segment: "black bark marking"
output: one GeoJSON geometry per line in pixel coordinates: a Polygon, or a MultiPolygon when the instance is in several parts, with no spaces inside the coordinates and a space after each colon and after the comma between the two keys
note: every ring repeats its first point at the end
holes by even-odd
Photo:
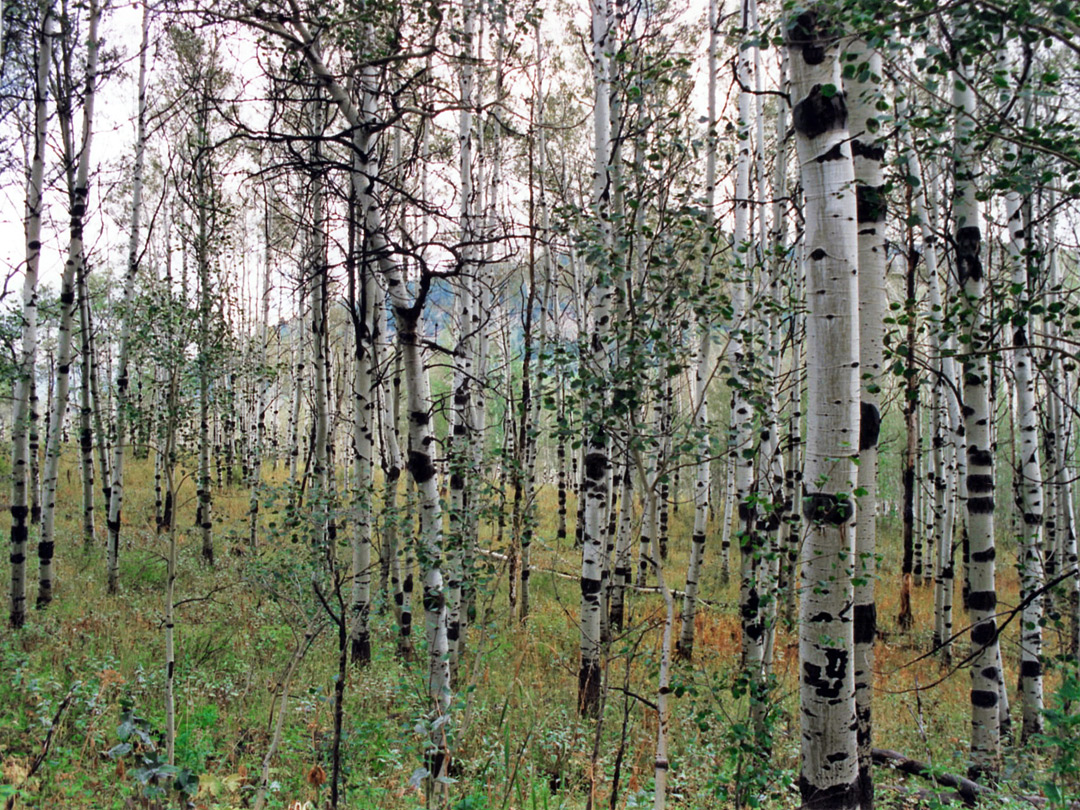
{"type": "Polygon", "coordinates": [[[958,228],[956,240],[956,255],[958,270],[958,276],[961,286],[969,281],[980,281],[984,275],[980,257],[981,231],[977,225],[970,225],[958,228]]]}
{"type": "Polygon", "coordinates": [[[887,200],[883,186],[876,186],[858,185],[856,189],[857,211],[857,223],[875,223],[885,221],[887,213],[887,200]]]}
{"type": "Polygon", "coordinates": [[[854,605],[853,615],[854,643],[859,644],[868,644],[873,643],[876,633],[876,607],[875,603],[854,605]]]}
{"type": "Polygon", "coordinates": [[[805,775],[800,775],[799,782],[799,787],[803,810],[832,810],[857,806],[858,786],[857,782],[820,788],[810,782],[805,775]]]}
{"type": "Polygon", "coordinates": [[[996,692],[987,690],[972,690],[971,695],[971,702],[973,706],[981,708],[991,708],[997,705],[998,701],[998,695],[996,692]]]}
{"type": "Polygon", "coordinates": [[[872,161],[881,162],[884,158],[885,154],[885,150],[884,146],[865,142],[857,138],[852,140],[852,149],[853,157],[860,157],[872,161]]]}
{"type": "Polygon", "coordinates": [[[816,157],[815,162],[822,163],[844,159],[847,157],[844,153],[842,147],[843,143],[836,143],[826,152],[816,157]]]}
{"type": "Polygon", "coordinates": [[[408,468],[413,476],[415,482],[419,485],[428,482],[435,474],[435,468],[429,454],[413,450],[408,450],[408,468]]]}
{"type": "Polygon", "coordinates": [[[818,524],[842,525],[848,522],[853,515],[854,511],[852,502],[846,499],[842,500],[832,493],[811,493],[805,495],[803,499],[803,514],[806,519],[818,524]]]}
{"type": "MultiPolygon", "coordinates": [[[[822,84],[815,84],[805,98],[798,102],[793,109],[793,123],[795,130],[808,139],[812,140],[821,136],[828,132],[843,129],[847,122],[847,110],[843,92],[836,92],[828,97],[823,94],[822,84]]],[[[820,162],[841,158],[840,153],[835,157],[827,157],[832,151],[839,150],[840,144],[836,144],[830,152],[816,158],[820,162]]]]}
{"type": "Polygon", "coordinates": [[[877,445],[880,433],[881,419],[878,408],[873,403],[860,402],[860,427],[859,450],[866,450],[871,449],[877,445]]]}
{"type": "Polygon", "coordinates": [[[997,597],[995,591],[982,591],[969,594],[969,608],[973,610],[982,611],[995,611],[997,604],[997,597]]]}
{"type": "Polygon", "coordinates": [[[971,632],[972,643],[982,647],[987,646],[993,642],[997,635],[997,627],[995,622],[991,619],[986,621],[980,622],[974,626],[971,632]]]}

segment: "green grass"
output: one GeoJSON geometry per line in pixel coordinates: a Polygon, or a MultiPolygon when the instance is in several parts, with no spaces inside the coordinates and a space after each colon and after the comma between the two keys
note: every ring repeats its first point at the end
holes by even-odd
{"type": "MultiPolygon", "coordinates": [[[[532,584],[533,614],[525,627],[510,617],[502,562],[484,557],[488,583],[478,595],[478,620],[470,629],[450,726],[455,754],[453,805],[458,808],[583,809],[589,790],[607,807],[618,763],[619,807],[649,806],[656,728],[655,712],[634,696],[655,700],[662,604],[656,595],[633,595],[627,632],[612,644],[607,662],[608,694],[602,727],[576,717],[578,558],[571,545],[555,546],[555,493],[549,486],[541,492],[532,584]]],[[[145,719],[151,741],[160,742],[164,727],[163,600],[165,580],[164,541],[153,534],[152,464],[133,459],[127,493],[119,596],[105,595],[103,521],[99,510],[99,544],[89,550],[82,545],[77,470],[61,475],[56,602],[45,612],[33,612],[24,631],[0,634],[0,784],[19,786],[18,808],[125,808],[140,789],[131,756],[122,765],[107,753],[121,742],[118,730],[124,706],[145,719]],[[38,773],[24,782],[26,768],[42,750],[53,716],[68,697],[38,773]]],[[[189,481],[181,495],[177,628],[177,764],[200,776],[197,804],[208,809],[248,806],[270,738],[274,690],[315,604],[306,578],[306,539],[295,544],[272,508],[263,509],[263,553],[256,559],[244,548],[248,493],[243,487],[214,494],[217,568],[201,564],[189,481]]],[[[784,628],[777,635],[770,764],[763,766],[746,731],[747,706],[730,691],[738,675],[737,584],[721,585],[717,560],[719,531],[712,532],[701,595],[713,604],[698,617],[696,661],[676,668],[671,744],[671,802],[681,808],[724,808],[738,785],[768,806],[797,806],[797,640],[784,628]]],[[[902,636],[895,627],[899,573],[898,523],[883,519],[878,611],[883,639],[877,646],[876,743],[963,773],[969,732],[967,672],[946,673],[932,658],[909,666],[930,644],[932,592],[919,588],[915,597],[916,630],[902,636]]],[[[423,721],[427,713],[422,655],[408,665],[395,659],[393,616],[380,596],[373,620],[373,664],[348,676],[343,741],[345,808],[411,808],[424,804],[409,778],[423,763],[423,721]]],[[[327,799],[329,786],[309,783],[316,765],[329,772],[333,691],[337,668],[336,631],[324,627],[293,679],[282,742],[274,763],[270,808],[327,799]]],[[[672,516],[670,578],[678,586],[685,567],[692,509],[685,504],[672,516]]],[[[1016,603],[1016,577],[1007,551],[1001,564],[1003,603],[1016,603]]],[[[1016,684],[1016,622],[1004,645],[1010,687],[1016,684]]],[[[484,525],[480,545],[491,547],[494,528],[484,525]]],[[[347,532],[342,531],[339,559],[348,560],[347,532]]],[[[423,617],[416,605],[416,630],[422,633],[423,617]]],[[[280,483],[281,467],[267,481],[280,483]]]]}

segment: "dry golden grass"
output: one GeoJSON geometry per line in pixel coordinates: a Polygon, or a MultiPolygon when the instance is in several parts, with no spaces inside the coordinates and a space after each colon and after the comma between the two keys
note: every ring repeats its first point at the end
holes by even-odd
{"type": "MultiPolygon", "coordinates": [[[[556,545],[555,489],[546,486],[539,494],[530,621],[523,627],[509,614],[504,563],[494,559],[494,584],[481,590],[454,714],[458,797],[475,796],[479,807],[581,807],[591,784],[598,800],[608,801],[621,742],[620,805],[650,783],[656,728],[655,712],[634,696],[654,700],[663,604],[658,594],[633,594],[626,631],[610,645],[608,707],[599,739],[594,724],[576,716],[578,560],[571,541],[556,545]]],[[[132,698],[141,713],[161,728],[163,543],[153,532],[152,462],[132,459],[124,513],[123,590],[115,599],[104,595],[103,518],[98,514],[98,548],[82,549],[78,473],[69,451],[61,477],[56,603],[17,636],[6,633],[0,649],[11,685],[0,689],[0,763],[16,777],[42,746],[44,725],[64,693],[80,680],[79,698],[61,719],[51,757],[26,788],[20,807],[123,808],[134,782],[101,753],[115,745],[121,699],[132,698]]],[[[200,565],[194,522],[194,487],[188,474],[179,497],[180,559],[178,626],[178,725],[187,756],[204,774],[199,802],[206,808],[241,806],[268,743],[272,697],[302,618],[254,584],[245,546],[248,492],[242,485],[214,493],[218,564],[212,571],[200,565]]],[[[876,649],[875,743],[963,772],[969,732],[967,670],[949,672],[931,655],[932,588],[914,590],[915,629],[905,634],[896,627],[899,585],[898,527],[881,521],[883,560],[876,591],[881,638],[876,649]]],[[[672,783],[685,807],[718,807],[708,784],[725,765],[725,742],[747,708],[728,691],[737,674],[740,645],[736,580],[722,586],[717,563],[719,531],[713,526],[702,585],[703,608],[696,619],[696,661],[676,668],[676,685],[687,690],[674,704],[672,783]]],[[[411,807],[420,801],[407,779],[422,760],[415,725],[425,710],[422,666],[394,661],[392,615],[387,611],[373,616],[376,662],[348,682],[345,750],[350,807],[411,807]]],[[[329,770],[330,702],[336,668],[335,633],[324,631],[294,679],[288,724],[274,777],[282,786],[273,806],[325,797],[326,789],[307,778],[316,766],[329,770]]],[[[797,638],[781,626],[776,641],[772,760],[777,773],[796,768],[798,747],[797,638]]],[[[667,577],[678,588],[685,569],[692,510],[686,503],[673,515],[667,577]]],[[[1008,551],[999,555],[999,589],[1003,609],[1017,602],[1017,576],[1008,551]]],[[[1003,646],[1008,686],[1015,693],[1018,620],[1005,631],[1003,646]]],[[[263,508],[264,544],[289,549],[288,533],[275,539],[267,527],[281,518],[263,508]]],[[[281,484],[287,471],[267,469],[267,484],[281,484]]],[[[481,545],[493,545],[496,527],[483,526],[481,545]]],[[[956,643],[957,661],[966,653],[966,637],[956,643]]],[[[957,587],[956,627],[964,626],[957,587]]]]}

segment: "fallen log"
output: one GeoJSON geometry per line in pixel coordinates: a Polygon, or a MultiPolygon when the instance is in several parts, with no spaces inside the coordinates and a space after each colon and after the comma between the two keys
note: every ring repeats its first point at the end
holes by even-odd
{"type": "Polygon", "coordinates": [[[892,750],[873,748],[872,757],[875,764],[889,767],[904,773],[932,780],[944,787],[953,788],[967,807],[975,807],[980,795],[993,795],[992,790],[964,777],[937,771],[928,763],[912,759],[892,750]]]}
{"type": "MultiPolygon", "coordinates": [[[[959,799],[966,807],[976,807],[979,797],[1002,795],[992,789],[967,778],[935,770],[929,763],[909,758],[894,750],[873,748],[872,753],[873,762],[877,765],[891,768],[899,772],[935,781],[940,786],[954,789],[956,793],[942,794],[920,789],[906,791],[901,788],[893,788],[902,794],[913,795],[926,801],[935,800],[944,803],[959,799]]],[[[1013,795],[1014,799],[1025,802],[1036,808],[1042,808],[1048,806],[1048,800],[1043,796],[1013,795]]],[[[1066,806],[1071,810],[1080,810],[1080,801],[1075,801],[1066,806]]]]}

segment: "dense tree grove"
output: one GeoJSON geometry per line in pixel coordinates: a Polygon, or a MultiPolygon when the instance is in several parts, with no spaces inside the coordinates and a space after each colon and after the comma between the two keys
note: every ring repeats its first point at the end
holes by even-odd
{"type": "Polygon", "coordinates": [[[966,805],[1071,807],[1080,801],[1080,577],[1076,525],[1078,338],[1080,331],[1080,7],[1058,2],[824,0],[796,5],[743,0],[539,2],[504,0],[151,2],[7,0],[0,9],[4,265],[0,434],[11,443],[7,627],[0,639],[0,800],[23,807],[823,808],[966,805]]]}

